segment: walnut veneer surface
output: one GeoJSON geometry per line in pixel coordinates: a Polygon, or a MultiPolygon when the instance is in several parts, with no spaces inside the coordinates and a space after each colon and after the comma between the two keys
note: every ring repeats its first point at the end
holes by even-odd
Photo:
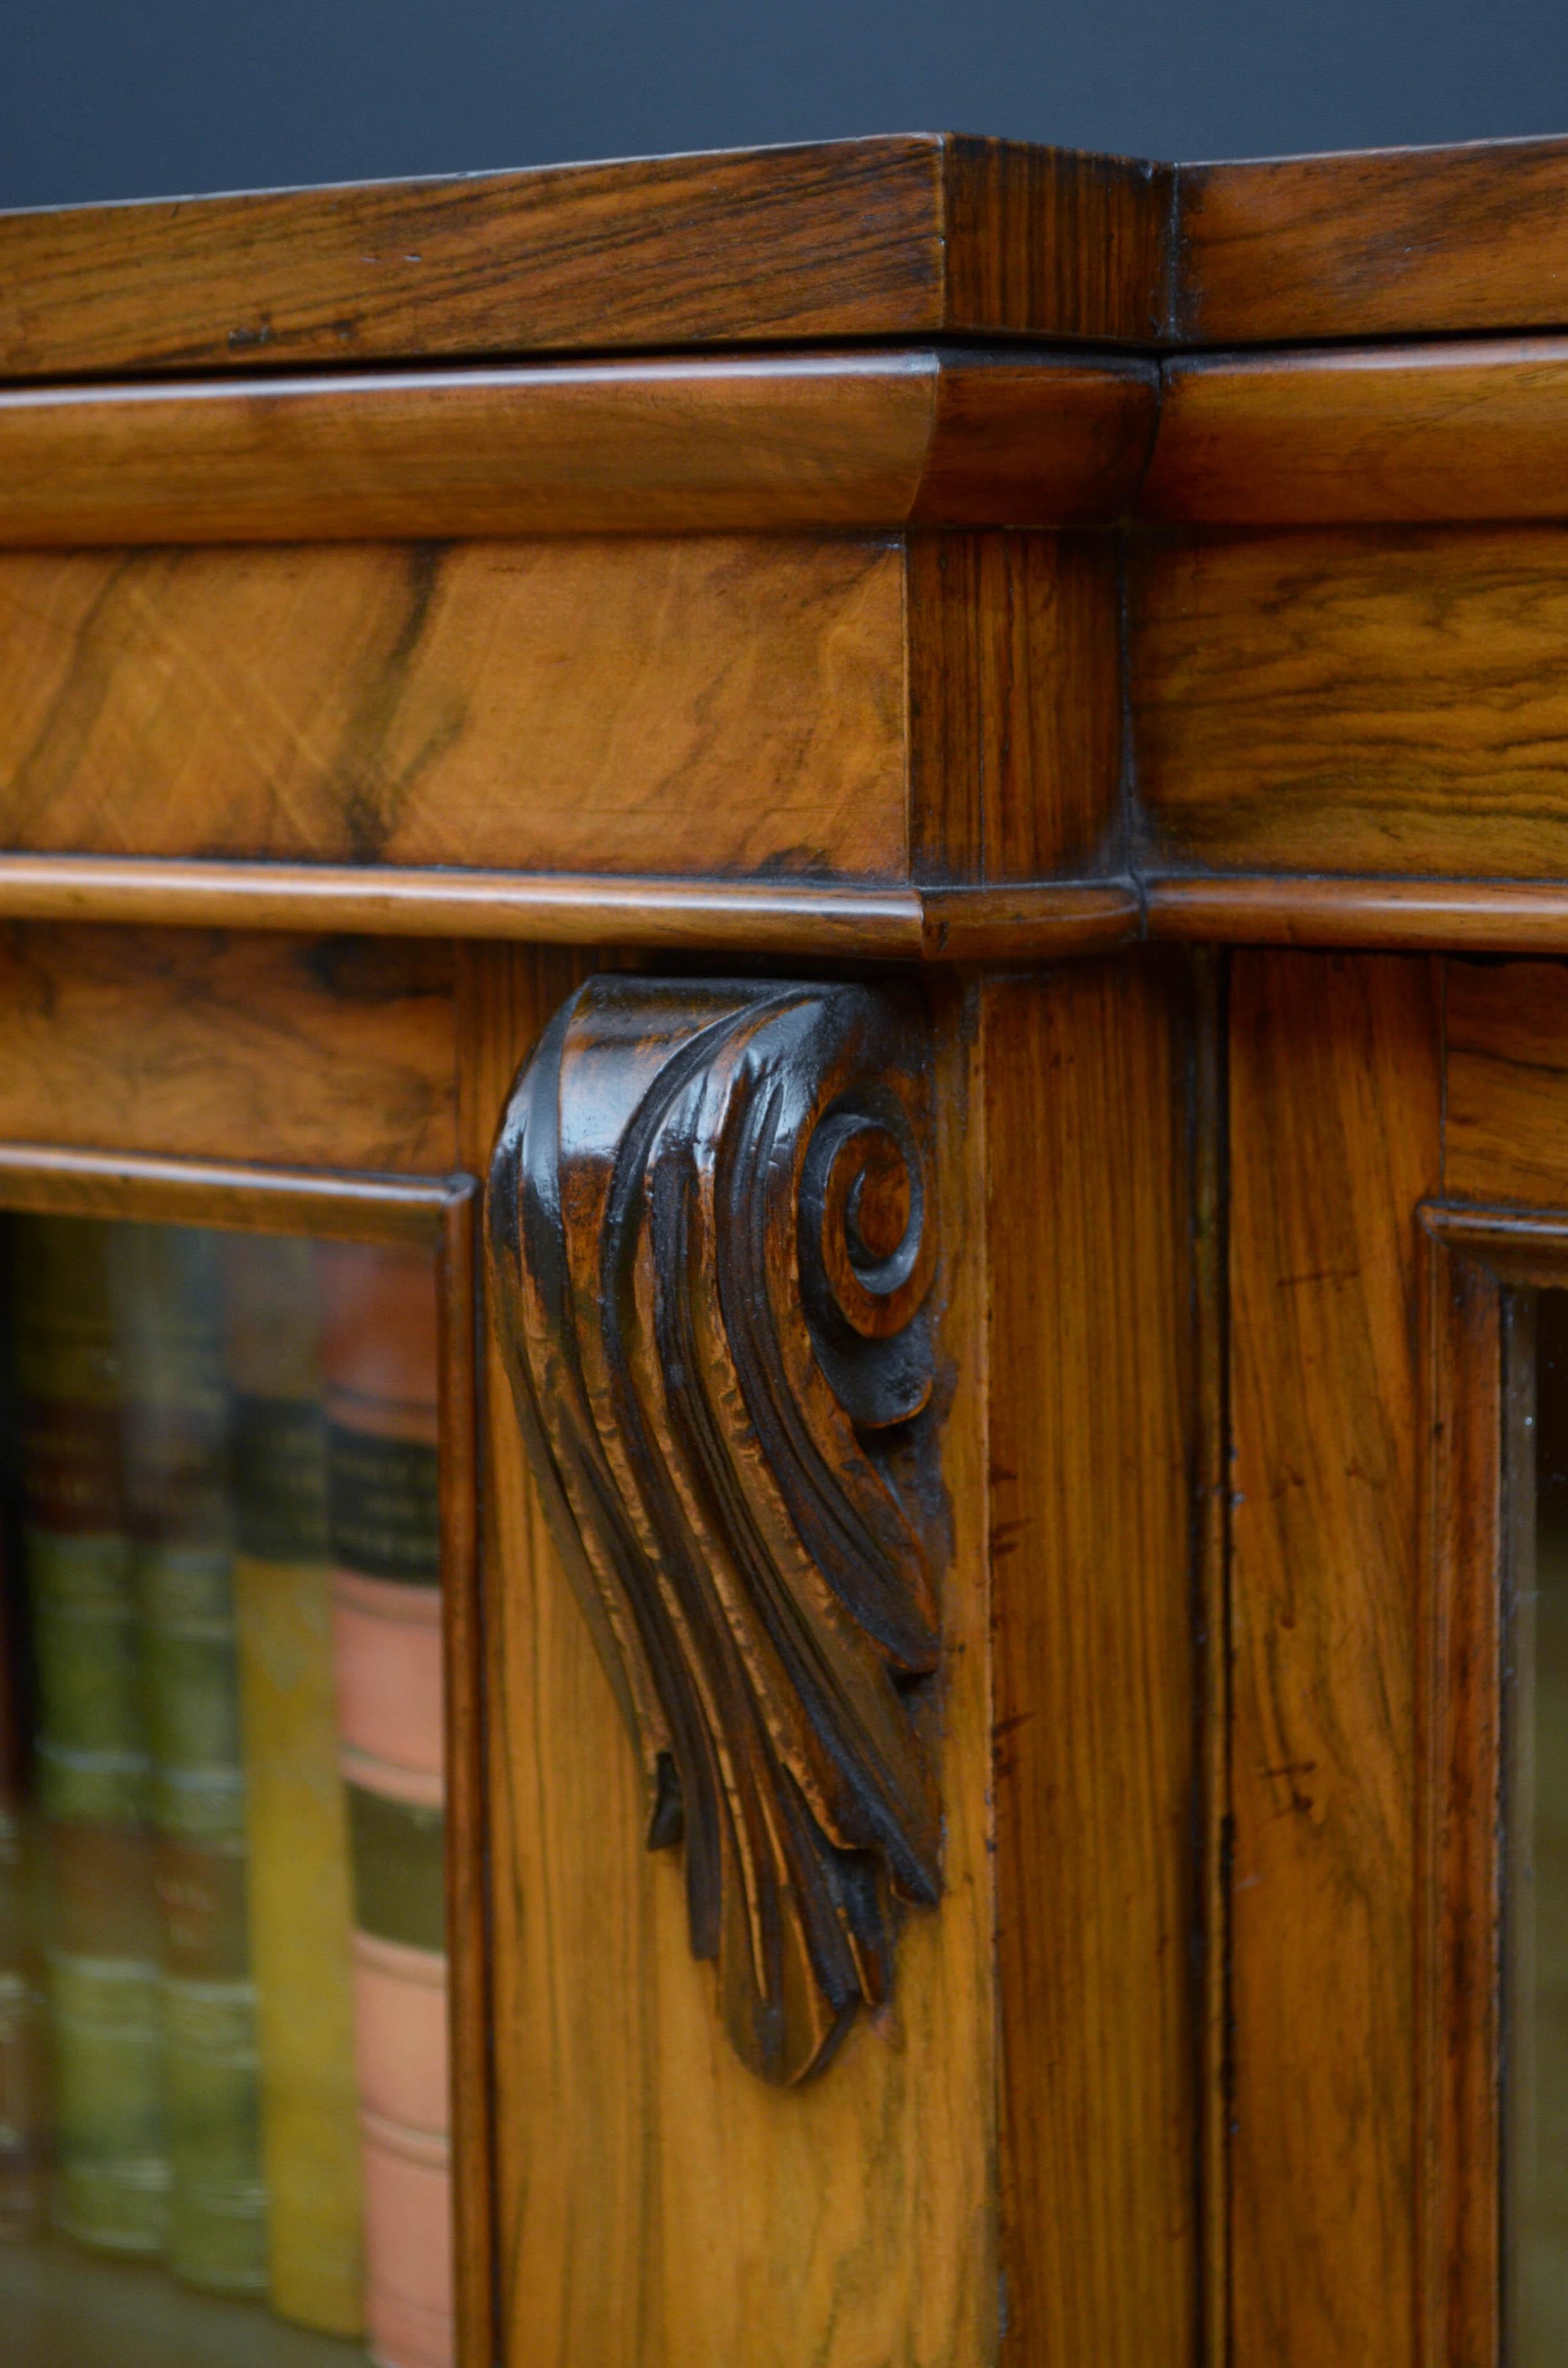
{"type": "Polygon", "coordinates": [[[0,910],[286,926],[298,894],[332,927],[593,938],[594,883],[650,883],[617,917],[653,943],[790,942],[886,953],[1041,955],[1149,933],[1266,928],[1310,941],[1354,928],[1403,943],[1568,943],[1556,694],[1568,343],[1556,331],[1558,141],[1187,169],[936,136],[0,218],[0,910]],[[308,868],[278,894],[268,867],[308,868]]]}
{"type": "MultiPolygon", "coordinates": [[[[494,1336],[453,1486],[481,1527],[478,1586],[450,1611],[463,2036],[455,2108],[466,2368],[1495,2368],[1498,2213],[1467,2169],[1499,2159],[1494,1851],[1454,1841],[1498,1802],[1500,1424],[1493,1418],[1506,1290],[1548,1272],[1568,1180],[1568,995],[1554,955],[1568,953],[1567,141],[1190,167],[919,137],[0,218],[0,1201],[238,1211],[270,1190],[468,1206],[523,1064],[534,1129],[620,1111],[610,1216],[590,1134],[533,1143],[530,1244],[491,1229],[504,1282],[571,1255],[527,1338],[531,1371],[599,1376],[543,1452],[618,1474],[623,1530],[597,1510],[610,1616],[674,1617],[714,1743],[688,1800],[654,1721],[640,1770],[571,1587],[573,1512],[551,1532],[494,1336]],[[896,1009],[919,1055],[918,1123],[832,1203],[838,1315],[809,1305],[785,1166],[846,1110],[803,1106],[788,1062],[737,1074],[700,1014],[772,993],[780,1008],[896,1009]],[[877,1713],[913,1717],[939,1837],[885,1927],[865,1861],[900,1842],[832,1752],[867,1744],[819,1521],[887,1499],[918,1533],[924,1628],[877,1713]],[[831,1329],[883,1257],[915,1169],[931,1203],[900,1421],[790,1429],[831,1329]],[[802,1770],[821,1831],[782,1887],[726,1879],[723,1948],[677,1870],[683,1801],[712,1823],[761,1738],[774,1755],[756,1831],[797,1816],[802,1770]],[[790,1316],[756,1378],[734,1176],[772,1176],[767,1289],[790,1316]],[[733,1463],[677,1431],[687,1357],[720,1307],[744,1380],[713,1384],[733,1463]],[[677,1210],[637,1127],[658,1070],[662,1158],[710,1129],[677,1210]],[[747,1435],[738,1398],[772,1385],[790,1486],[747,1435]],[[780,1570],[809,1611],[810,1669],[784,1683],[780,1570]],[[765,2028],[745,1983],[796,1932],[765,2028]],[[690,1012],[651,1060],[627,1011],[690,1012]],[[547,1030],[591,977],[569,1063],[547,1030]]],[[[857,1076],[869,1143],[899,1098],[857,1076]]]]}

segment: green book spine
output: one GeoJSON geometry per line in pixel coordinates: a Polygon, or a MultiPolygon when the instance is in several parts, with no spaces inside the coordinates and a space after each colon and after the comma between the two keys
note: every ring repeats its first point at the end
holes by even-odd
{"type": "Polygon", "coordinates": [[[165,2242],[170,2178],[163,2122],[156,1926],[148,1828],[149,1764],[133,1590],[120,1481],[118,1391],[108,1275],[108,1228],[87,1220],[28,1217],[14,1221],[14,1340],[23,1447],[23,1553],[35,1688],[34,1780],[49,1877],[47,1978],[56,2132],[55,2221],[81,2240],[130,2253],[157,2253],[165,2242]]]}
{"type": "Polygon", "coordinates": [[[221,1339],[221,1286],[217,1236],[182,1227],[139,1225],[118,1228],[110,1251],[117,1340],[122,1372],[125,1476],[151,1755],[155,1880],[162,1917],[165,2105],[172,2174],[168,2259],[180,2276],[210,2290],[237,2294],[267,2292],[266,2194],[261,2168],[256,2004],[251,1975],[246,1912],[244,1807],[229,1503],[227,1406],[221,1339]]]}
{"type": "Polygon", "coordinates": [[[27,1758],[21,1692],[22,1642],[19,1604],[12,1594],[9,1569],[0,1569],[0,2241],[23,2242],[40,2231],[47,2213],[51,2137],[40,1931],[36,1896],[36,1850],[27,1795],[27,1758]]]}

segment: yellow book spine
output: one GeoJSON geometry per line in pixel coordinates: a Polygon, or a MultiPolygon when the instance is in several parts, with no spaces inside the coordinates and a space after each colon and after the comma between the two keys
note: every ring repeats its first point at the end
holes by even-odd
{"type": "Polygon", "coordinates": [[[324,1566],[273,1565],[241,1556],[234,1569],[246,1759],[251,1933],[262,2058],[262,2142],[267,2190],[271,2300],[280,2315],[324,2331],[349,2337],[363,2331],[363,2282],[359,2144],[354,2066],[347,1833],[338,1758],[331,1641],[329,1574],[324,1566]]]}
{"type": "Polygon", "coordinates": [[[281,2317],[347,2338],[363,2333],[365,2280],[361,2158],[355,2062],[347,1811],[341,1775],[327,1526],[325,1436],[318,1388],[311,1244],[303,1241],[238,1235],[226,1245],[225,1290],[236,1547],[234,1589],[245,1764],[250,1925],[261,2059],[261,2139],[267,2191],[270,2300],[281,2317]]]}

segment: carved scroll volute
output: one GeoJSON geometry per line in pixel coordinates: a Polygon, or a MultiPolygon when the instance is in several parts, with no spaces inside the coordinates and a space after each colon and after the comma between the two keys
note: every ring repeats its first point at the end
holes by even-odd
{"type": "Polygon", "coordinates": [[[929,1442],[932,1349],[925,1304],[934,1265],[926,1029],[919,1003],[894,991],[852,986],[594,978],[557,1016],[514,1088],[491,1170],[487,1226],[497,1315],[524,1432],[567,1563],[646,1772],[649,1846],[684,1845],[691,1945],[717,1961],[725,2025],[743,2059],[769,2080],[794,2081],[826,2062],[861,2003],[888,1996],[898,1901],[936,1904],[941,1827],[926,1735],[939,1641],[928,1544],[941,1524],[929,1442]]]}

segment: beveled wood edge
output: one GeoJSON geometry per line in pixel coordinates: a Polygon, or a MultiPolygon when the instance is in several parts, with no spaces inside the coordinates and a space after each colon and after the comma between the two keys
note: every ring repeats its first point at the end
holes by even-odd
{"type": "Polygon", "coordinates": [[[1483,952],[1568,953],[1568,882],[1498,882],[1316,875],[1133,875],[983,886],[542,873],[108,856],[0,854],[0,919],[441,938],[904,962],[1048,962],[1153,940],[1483,952]]]}
{"type": "Polygon", "coordinates": [[[1042,960],[1110,951],[1135,942],[1142,933],[1140,899],[1135,884],[1125,879],[971,887],[922,887],[918,893],[922,915],[922,955],[926,960],[970,961],[1005,960],[1017,955],[1042,960]]]}
{"type": "Polygon", "coordinates": [[[1321,874],[1164,875],[1151,871],[1141,878],[1148,935],[1154,939],[1286,946],[1549,953],[1568,953],[1568,882],[1415,879],[1321,874]]]}
{"type": "Polygon", "coordinates": [[[643,948],[908,960],[983,959],[1027,951],[1053,955],[1113,948],[1138,936],[1139,903],[1135,888],[1124,881],[1055,882],[1009,888],[867,886],[783,881],[734,881],[218,861],[199,859],[0,854],[0,918],[477,939],[587,945],[609,941],[643,948]]]}
{"type": "Polygon", "coordinates": [[[1415,2368],[1497,2358],[1501,2247],[1501,1895],[1498,1831],[1503,1801],[1502,1675],[1507,1520],[1505,1489],[1504,1335],[1506,1283],[1536,1279],[1531,1261],[1554,1258],[1559,1278],[1568,1269],[1568,1224],[1538,1219],[1521,1227],[1517,1213],[1426,1201],[1415,1211],[1420,1253],[1421,1573],[1416,1627],[1415,2095],[1415,2368]]]}
{"type": "Polygon", "coordinates": [[[482,2362],[495,2358],[500,2333],[492,2039],[488,1807],[485,1776],[485,1655],[481,1605],[479,1375],[483,1339],[479,1256],[480,1185],[476,1178],[461,1173],[447,1180],[437,1235],[439,1384],[437,1478],[442,1569],[447,1820],[456,1841],[444,1852],[444,1903],[449,1945],[454,2300],[458,2357],[482,2362]]]}
{"type": "Polygon", "coordinates": [[[462,939],[902,962],[1047,962],[1155,940],[1311,947],[1568,954],[1568,882],[1504,882],[1315,875],[1172,875],[1157,873],[982,886],[546,873],[130,857],[0,853],[0,919],[462,939]]]}
{"type": "Polygon", "coordinates": [[[1203,1958],[1199,2014],[1199,2172],[1201,2320],[1210,2368],[1221,2368],[1229,2328],[1232,2264],[1232,1709],[1231,1395],[1227,1344],[1230,1321],[1229,1102],[1229,964],[1223,950],[1200,946],[1189,955],[1192,997],[1190,1170],[1191,1174],[1192,1369],[1196,1396],[1195,1487],[1195,1604],[1199,1622],[1198,1910],[1203,1958]]]}
{"type": "Polygon", "coordinates": [[[1153,364],[1114,355],[935,350],[920,347],[550,363],[523,367],[0,389],[0,548],[772,531],[880,532],[912,526],[1068,526],[1108,522],[1126,514],[1153,444],[1159,377],[1153,364]]]}
{"type": "Polygon", "coordinates": [[[1111,343],[1150,352],[1361,336],[1494,334],[1563,325],[1562,218],[1568,141],[1553,136],[1183,165],[952,133],[911,133],[447,176],[10,211],[0,215],[0,372],[12,378],[510,358],[528,352],[608,352],[954,334],[1111,343]]]}
{"type": "Polygon", "coordinates": [[[1098,349],[897,347],[577,359],[525,365],[0,388],[0,549],[756,532],[879,533],[922,528],[1138,526],[1153,529],[1549,521],[1568,518],[1568,336],[1543,335],[1267,352],[1241,349],[1145,359],[1098,349]]]}
{"type": "Polygon", "coordinates": [[[437,1177],[360,1171],[323,1171],[30,1143],[0,1142],[0,1209],[97,1217],[113,1221],[165,1222],[234,1230],[310,1235],[316,1237],[440,1247],[452,1209],[475,1200],[478,1179],[460,1172],[437,1177]]]}
{"type": "Polygon", "coordinates": [[[506,359],[524,353],[605,352],[952,334],[1147,345],[1160,337],[1169,308],[1170,167],[1132,159],[949,132],[914,132],[475,173],[0,212],[0,373],[10,378],[436,359],[506,359]]]}
{"type": "Polygon", "coordinates": [[[1447,1194],[1424,1199],[1415,1212],[1419,1228],[1449,1256],[1470,1259],[1501,1283],[1543,1287],[1568,1287],[1568,1208],[1560,1213],[1526,1202],[1470,1201],[1447,1194]]]}
{"type": "Polygon", "coordinates": [[[1136,515],[1142,523],[1256,527],[1560,519],[1568,517],[1568,483],[1560,461],[1568,426],[1568,336],[1541,335],[1257,352],[1242,349],[1168,358],[1163,365],[1161,415],[1152,459],[1137,497],[1136,515]]]}
{"type": "Polygon", "coordinates": [[[1175,169],[1169,338],[1187,348],[1355,336],[1508,331],[1564,324],[1560,225],[1568,175],[1568,139],[1551,134],[1182,165],[1175,169]]]}

